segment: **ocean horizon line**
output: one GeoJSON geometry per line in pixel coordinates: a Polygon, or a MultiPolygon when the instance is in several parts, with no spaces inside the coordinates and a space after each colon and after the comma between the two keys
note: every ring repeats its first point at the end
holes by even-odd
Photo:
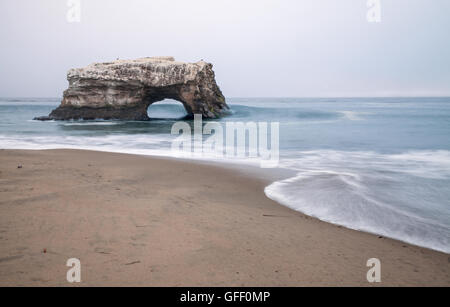
{"type": "MultiPolygon", "coordinates": [[[[421,96],[422,95],[412,96],[405,96],[401,95],[397,96],[391,95],[386,96],[234,96],[226,97],[226,99],[262,99],[260,98],[269,99],[378,99],[376,98],[384,99],[393,98],[397,99],[426,98],[450,98],[450,95],[446,96],[446,95],[441,96],[439,95],[435,96],[431,95],[421,96]]],[[[0,100],[19,100],[24,101],[36,99],[43,99],[60,100],[64,97],[48,96],[31,96],[27,97],[15,96],[0,96],[0,100]]],[[[169,100],[174,100],[172,99],[166,99],[169,100]]]]}

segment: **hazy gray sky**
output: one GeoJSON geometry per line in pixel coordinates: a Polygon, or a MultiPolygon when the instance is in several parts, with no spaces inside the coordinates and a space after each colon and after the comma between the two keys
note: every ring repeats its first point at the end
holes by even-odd
{"type": "Polygon", "coordinates": [[[182,61],[196,61],[203,59],[213,63],[218,82],[226,97],[263,96],[329,96],[450,95],[450,0],[381,0],[381,23],[368,23],[366,0],[81,0],[81,23],[68,23],[66,17],[68,9],[67,0],[0,0],[0,97],[59,97],[67,86],[66,73],[69,68],[85,66],[93,62],[161,55],[171,55],[182,61]]]}

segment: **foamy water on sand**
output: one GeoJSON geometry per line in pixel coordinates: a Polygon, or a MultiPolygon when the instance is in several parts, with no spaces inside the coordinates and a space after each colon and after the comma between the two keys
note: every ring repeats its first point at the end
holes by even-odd
{"type": "Polygon", "coordinates": [[[319,151],[298,152],[298,158],[284,160],[284,166],[289,169],[294,169],[298,172],[296,176],[273,183],[265,189],[266,195],[272,199],[304,213],[322,220],[352,228],[403,240],[410,243],[450,253],[450,229],[449,225],[450,209],[449,203],[450,187],[450,151],[413,151],[402,154],[380,154],[373,152],[351,152],[320,150],[319,151]]]}
{"type": "MultiPolygon", "coordinates": [[[[450,253],[450,98],[407,98],[297,99],[264,98],[236,99],[228,100],[234,114],[219,121],[236,121],[280,121],[280,168],[290,170],[295,176],[274,182],[265,189],[267,196],[293,209],[329,222],[401,240],[410,243],[450,253]]],[[[148,114],[155,119],[148,122],[94,121],[47,122],[31,121],[33,117],[48,114],[58,103],[58,99],[0,99],[0,149],[38,149],[71,148],[163,156],[177,156],[171,149],[171,142],[175,137],[170,135],[171,125],[185,115],[182,104],[172,102],[152,106],[148,114]]],[[[197,158],[223,162],[223,158],[209,152],[197,158]]],[[[258,165],[257,161],[243,159],[231,161],[258,165]]]]}

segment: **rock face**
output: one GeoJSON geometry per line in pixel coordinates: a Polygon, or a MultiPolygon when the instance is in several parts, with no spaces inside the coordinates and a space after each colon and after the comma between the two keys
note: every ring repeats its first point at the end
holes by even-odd
{"type": "Polygon", "coordinates": [[[119,60],[107,63],[96,63],[83,68],[69,70],[67,77],[70,87],[64,92],[64,96],[60,106],[47,117],[35,118],[41,120],[97,119],[148,120],[147,109],[150,104],[167,99],[173,99],[181,102],[189,115],[202,114],[204,118],[216,118],[223,114],[228,108],[223,95],[215,80],[215,76],[211,64],[202,61],[195,63],[189,63],[177,62],[173,57],[155,57],[133,60],[119,60]]]}

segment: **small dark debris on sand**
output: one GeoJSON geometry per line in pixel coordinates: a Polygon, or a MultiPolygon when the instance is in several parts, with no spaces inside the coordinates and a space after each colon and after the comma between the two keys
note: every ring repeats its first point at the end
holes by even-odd
{"type": "Polygon", "coordinates": [[[265,214],[264,215],[263,213],[263,217],[282,217],[286,218],[290,216],[273,215],[265,214]]]}

